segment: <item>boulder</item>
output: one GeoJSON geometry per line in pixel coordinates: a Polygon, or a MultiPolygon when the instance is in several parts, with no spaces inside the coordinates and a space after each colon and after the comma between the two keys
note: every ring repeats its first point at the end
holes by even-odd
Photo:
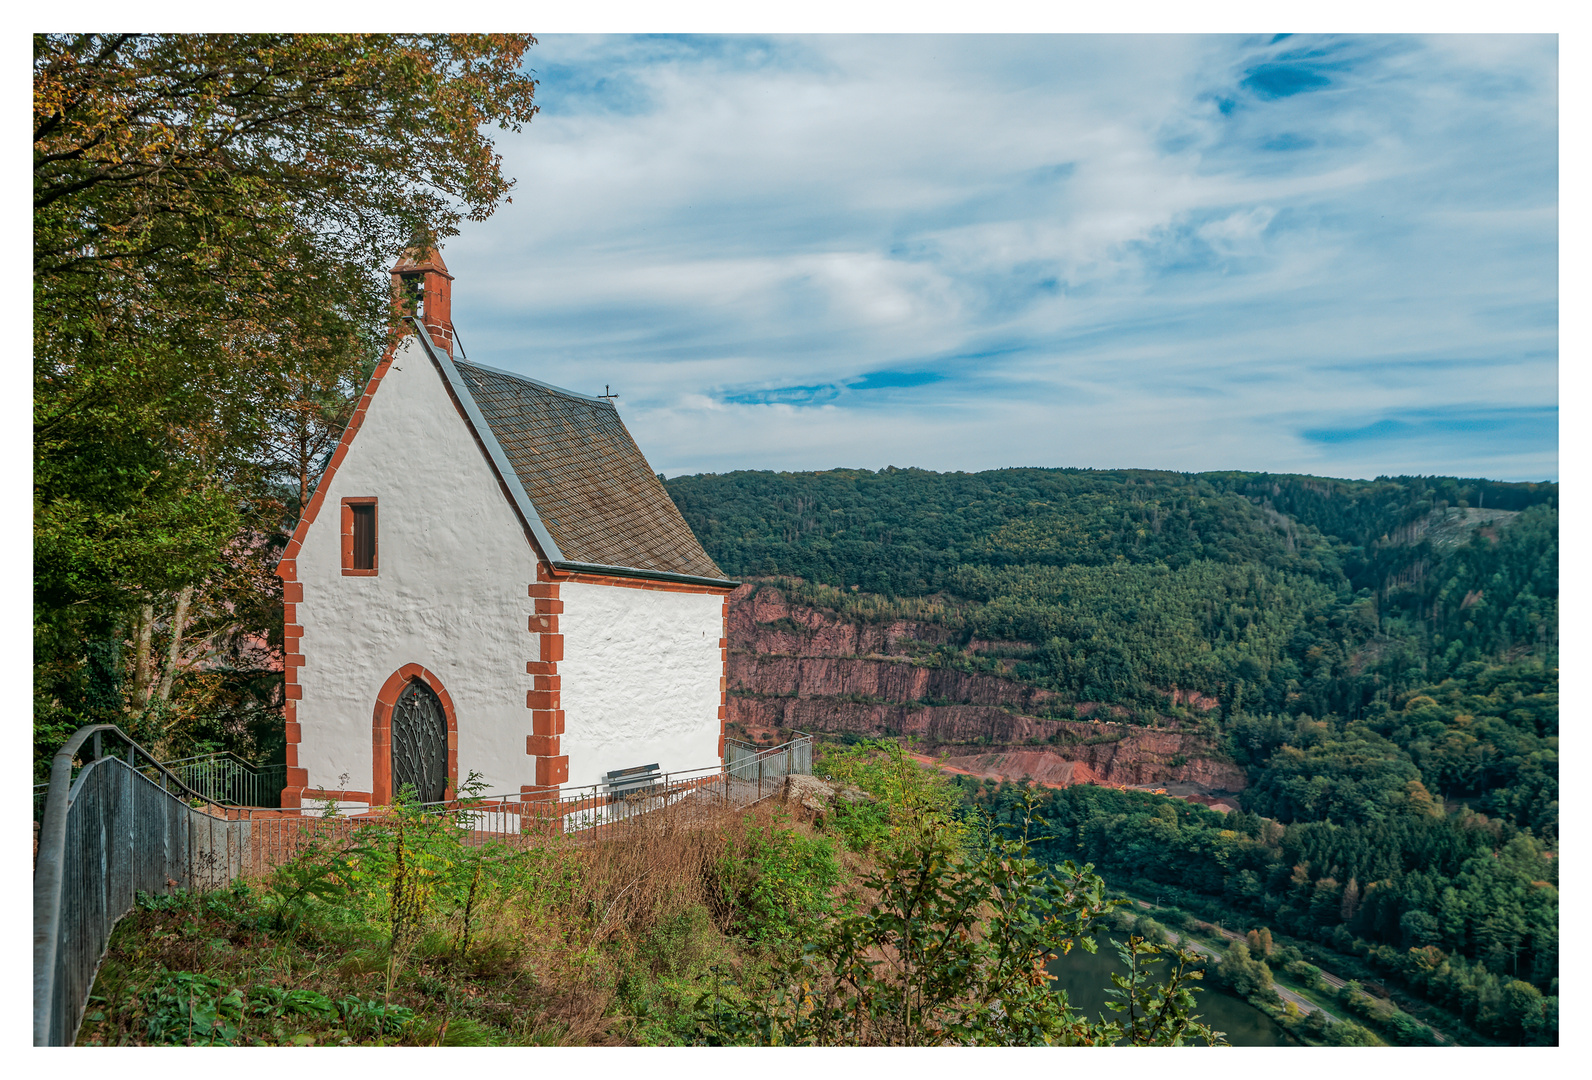
{"type": "Polygon", "coordinates": [[[791,775],[786,778],[786,783],[783,798],[788,803],[795,803],[816,814],[822,814],[836,794],[835,788],[829,784],[810,775],[791,775]]]}
{"type": "Polygon", "coordinates": [[[792,775],[787,777],[782,798],[788,803],[796,803],[815,814],[823,814],[835,799],[850,803],[869,802],[872,797],[860,789],[850,786],[839,786],[809,775],[792,775]]]}

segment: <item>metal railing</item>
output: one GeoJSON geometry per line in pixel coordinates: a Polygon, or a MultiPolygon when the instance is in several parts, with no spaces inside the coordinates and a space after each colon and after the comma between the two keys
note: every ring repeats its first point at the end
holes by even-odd
{"type": "Polygon", "coordinates": [[[73,1040],[96,972],[115,923],[131,909],[139,892],[163,893],[172,888],[205,889],[221,886],[242,872],[248,822],[228,819],[218,806],[211,813],[188,804],[207,802],[113,725],[96,725],[80,729],[54,756],[41,827],[34,882],[34,1045],[63,1045],[73,1040]],[[118,747],[115,757],[105,754],[107,742],[118,747]],[[74,780],[73,767],[82,760],[74,780]]]}
{"type": "MultiPolygon", "coordinates": [[[[364,829],[384,823],[388,810],[378,807],[344,817],[333,804],[283,809],[229,806],[191,785],[111,724],[82,728],[55,754],[40,829],[34,884],[34,1045],[65,1045],[74,1042],[92,983],[116,922],[134,906],[138,893],[162,894],[176,888],[202,890],[222,887],[237,877],[265,875],[313,843],[356,843],[364,829]],[[105,743],[115,744],[117,755],[105,754],[105,743]]],[[[748,806],[781,793],[785,775],[811,771],[812,737],[803,736],[779,747],[762,748],[726,743],[726,765],[648,776],[644,785],[602,783],[579,788],[548,788],[423,805],[422,809],[453,820],[464,832],[464,842],[534,847],[557,835],[584,842],[601,836],[639,816],[665,808],[707,822],[724,809],[748,806]]]]}
{"type": "Polygon", "coordinates": [[[230,752],[217,752],[162,762],[164,766],[190,788],[203,794],[207,798],[226,805],[275,808],[280,806],[281,791],[285,785],[286,765],[257,766],[230,752]]]}
{"type": "Polygon", "coordinates": [[[724,767],[730,781],[755,788],[759,799],[783,790],[784,778],[794,774],[811,774],[813,738],[801,733],[796,739],[774,747],[764,747],[729,739],[725,740],[724,767]]]}
{"type": "MultiPolygon", "coordinates": [[[[647,775],[645,785],[606,782],[580,787],[532,788],[509,794],[486,794],[473,799],[421,804],[420,809],[451,818],[466,832],[466,843],[494,843],[535,848],[553,834],[589,841],[636,817],[670,806],[686,816],[701,814],[705,821],[723,809],[745,807],[782,793],[786,775],[811,772],[812,736],[802,735],[788,743],[768,749],[727,742],[724,766],[647,775]]],[[[251,823],[245,859],[246,873],[260,873],[289,860],[315,835],[324,841],[330,830],[342,830],[352,843],[358,829],[384,821],[384,810],[360,805],[351,817],[333,800],[316,806],[275,811],[239,810],[251,823]],[[317,831],[305,831],[309,821],[321,823],[317,831]],[[327,821],[328,809],[339,816],[327,821]]]]}
{"type": "MultiPolygon", "coordinates": [[[[280,807],[281,792],[285,784],[285,765],[256,766],[228,751],[160,762],[171,774],[202,797],[224,805],[272,808],[280,807]]],[[[33,820],[41,823],[50,783],[33,784],[33,820]]]]}

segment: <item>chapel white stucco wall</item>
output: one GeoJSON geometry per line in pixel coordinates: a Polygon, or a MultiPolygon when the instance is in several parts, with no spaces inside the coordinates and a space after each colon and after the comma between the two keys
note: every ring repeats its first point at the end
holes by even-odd
{"type": "Polygon", "coordinates": [[[386,680],[404,664],[418,663],[439,677],[455,705],[458,729],[458,778],[480,770],[492,791],[514,791],[534,781],[534,759],[525,754],[528,729],[526,661],[536,655],[537,640],[526,628],[532,605],[526,585],[536,579],[536,556],[488,463],[422,346],[412,337],[401,343],[340,466],[332,476],[318,516],[306,531],[296,565],[303,592],[296,619],[303,628],[298,760],[310,788],[370,791],[372,784],[372,720],[377,696],[386,680]],[[378,498],[378,574],[371,577],[342,575],[340,537],[341,499],[368,496],[378,498]]]}
{"type": "Polygon", "coordinates": [[[722,595],[663,591],[569,582],[559,586],[563,609],[559,627],[564,636],[564,658],[559,667],[565,723],[561,749],[569,757],[569,784],[596,784],[607,771],[657,762],[664,772],[705,767],[719,763],[721,655],[719,640],[724,633],[722,595]]]}

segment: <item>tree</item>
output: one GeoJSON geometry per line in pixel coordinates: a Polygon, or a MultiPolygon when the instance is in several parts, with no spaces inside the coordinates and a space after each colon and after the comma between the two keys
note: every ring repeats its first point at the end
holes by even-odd
{"type": "Polygon", "coordinates": [[[1133,937],[1118,949],[1131,974],[1113,976],[1113,1007],[1123,1020],[1096,1025],[1070,1010],[1065,994],[1052,990],[1046,964],[1079,945],[1092,953],[1095,941],[1086,935],[1122,901],[1106,900],[1099,875],[1068,862],[1048,869],[1033,857],[1027,832],[966,851],[956,824],[925,805],[917,806],[861,884],[873,901],[815,927],[806,951],[775,961],[769,983],[744,989],[742,1006],[727,1008],[717,990],[696,1003],[704,1040],[717,1044],[794,1045],[1077,1045],[1173,1045],[1222,1037],[1197,1021],[1190,981],[1200,978],[1197,955],[1133,937]],[[1170,959],[1164,983],[1150,979],[1146,967],[1170,959]]]}
{"type": "Polygon", "coordinates": [[[1325,1036],[1330,1046],[1378,1046],[1378,1041],[1370,1031],[1350,1021],[1341,1021],[1330,1025],[1326,1029],[1325,1036]]]}
{"type": "Polygon", "coordinates": [[[461,219],[485,219],[509,194],[486,125],[516,130],[535,114],[533,79],[519,68],[529,35],[69,35],[34,38],[34,343],[35,693],[36,741],[92,715],[113,720],[163,686],[171,668],[152,678],[146,646],[180,659],[186,620],[220,572],[225,550],[264,557],[298,505],[359,372],[373,362],[388,332],[388,286],[381,272],[416,232],[453,236],[461,219]],[[309,414],[314,415],[295,463],[279,444],[309,414]],[[129,639],[140,661],[123,691],[121,649],[129,639]]]}
{"type": "Polygon", "coordinates": [[[1264,927],[1257,930],[1253,929],[1247,933],[1246,938],[1250,953],[1255,957],[1263,960],[1269,958],[1273,951],[1273,942],[1270,930],[1264,927]]]}
{"type": "Polygon", "coordinates": [[[1510,981],[1503,986],[1501,1012],[1504,1029],[1513,1040],[1525,1044],[1536,1043],[1544,1028],[1547,1011],[1545,998],[1537,988],[1519,979],[1510,981]]]}
{"type": "Polygon", "coordinates": [[[1264,962],[1252,956],[1248,945],[1240,940],[1232,944],[1214,970],[1213,974],[1218,983],[1228,988],[1237,996],[1269,999],[1274,996],[1272,971],[1264,962]]]}

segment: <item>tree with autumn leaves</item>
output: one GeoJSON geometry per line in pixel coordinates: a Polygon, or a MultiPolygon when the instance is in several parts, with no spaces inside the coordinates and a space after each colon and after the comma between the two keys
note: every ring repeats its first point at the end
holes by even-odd
{"type": "Polygon", "coordinates": [[[77,35],[34,38],[34,291],[35,751],[43,755],[83,721],[113,720],[172,750],[210,739],[257,751],[280,719],[280,611],[273,563],[391,330],[387,267],[416,234],[440,239],[457,233],[460,221],[485,219],[510,195],[491,129],[517,131],[535,115],[534,80],[522,67],[529,35],[77,35]]]}

